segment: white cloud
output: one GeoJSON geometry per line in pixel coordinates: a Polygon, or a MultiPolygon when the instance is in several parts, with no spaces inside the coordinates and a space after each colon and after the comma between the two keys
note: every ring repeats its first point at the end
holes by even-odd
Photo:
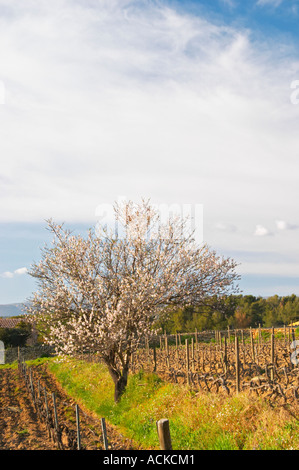
{"type": "Polygon", "coordinates": [[[21,267],[23,268],[19,268],[14,271],[14,274],[19,275],[27,274],[28,271],[26,267],[21,267]]]}
{"type": "Polygon", "coordinates": [[[12,278],[14,274],[13,273],[9,271],[6,271],[2,273],[2,277],[7,278],[12,278]]]}
{"type": "Polygon", "coordinates": [[[8,278],[13,278],[14,276],[18,276],[22,275],[27,274],[28,271],[26,267],[22,267],[17,269],[12,272],[8,271],[3,272],[1,276],[1,277],[8,278]]]}
{"type": "MultiPolygon", "coordinates": [[[[202,18],[176,12],[170,7],[144,2],[93,2],[85,3],[71,0],[22,4],[21,0],[12,0],[10,4],[1,0],[9,14],[2,16],[0,34],[1,74],[6,86],[6,101],[0,120],[3,136],[0,143],[1,154],[6,156],[2,165],[1,220],[42,220],[51,216],[65,220],[91,220],[98,204],[116,199],[120,193],[130,197],[151,196],[164,202],[176,196],[178,183],[187,200],[208,205],[211,212],[217,216],[220,193],[229,211],[235,206],[238,210],[247,205],[249,194],[253,205],[264,198],[265,180],[271,193],[278,182],[286,190],[284,204],[288,197],[290,179],[295,181],[297,163],[294,156],[297,139],[297,128],[294,121],[296,107],[286,106],[291,69],[266,43],[256,46],[249,31],[214,24],[202,18]],[[287,164],[281,162],[282,151],[293,162],[294,170],[290,176],[287,164]],[[255,181],[255,195],[250,189],[255,181]]],[[[276,191],[273,196],[273,208],[278,196],[276,191]]]]}
{"type": "Polygon", "coordinates": [[[272,6],[276,8],[277,7],[284,1],[282,0],[258,0],[257,3],[257,5],[265,6],[266,5],[272,6]]]}
{"type": "Polygon", "coordinates": [[[256,225],[256,227],[254,233],[255,236],[261,236],[259,237],[267,236],[271,235],[271,232],[265,227],[261,225],[256,225]]]}
{"type": "Polygon", "coordinates": [[[229,7],[232,8],[236,6],[236,4],[235,0],[222,0],[220,1],[229,7]]]}
{"type": "Polygon", "coordinates": [[[277,220],[276,223],[277,229],[282,230],[294,230],[298,228],[298,225],[292,224],[289,223],[283,220],[277,220]]]}

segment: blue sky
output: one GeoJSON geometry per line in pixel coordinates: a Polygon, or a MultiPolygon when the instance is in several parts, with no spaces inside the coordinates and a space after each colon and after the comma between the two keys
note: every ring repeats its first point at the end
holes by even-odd
{"type": "Polygon", "coordinates": [[[20,302],[29,297],[36,286],[27,273],[32,262],[39,259],[41,246],[49,240],[45,220],[51,217],[80,232],[97,223],[97,207],[102,204],[111,204],[121,196],[135,200],[145,197],[159,204],[202,204],[204,209],[203,228],[204,240],[221,254],[233,257],[239,264],[242,292],[265,296],[299,294],[299,227],[298,200],[299,148],[298,143],[299,99],[299,0],[230,0],[198,1],[62,0],[44,1],[0,0],[0,156],[0,303],[20,302]]]}

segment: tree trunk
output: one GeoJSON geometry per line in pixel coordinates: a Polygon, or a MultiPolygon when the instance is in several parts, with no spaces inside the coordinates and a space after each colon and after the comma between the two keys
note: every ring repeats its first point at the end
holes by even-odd
{"type": "Polygon", "coordinates": [[[127,377],[121,376],[117,382],[115,382],[114,399],[115,403],[119,402],[120,399],[126,388],[127,384],[127,377]]]}
{"type": "Polygon", "coordinates": [[[120,399],[125,390],[127,385],[129,368],[128,366],[125,366],[122,371],[118,370],[115,369],[108,365],[108,369],[114,383],[114,401],[117,403],[120,399]]]}

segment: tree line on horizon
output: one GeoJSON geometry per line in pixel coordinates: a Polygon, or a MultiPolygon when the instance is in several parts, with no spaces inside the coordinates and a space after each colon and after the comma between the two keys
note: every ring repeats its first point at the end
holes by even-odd
{"type": "Polygon", "coordinates": [[[210,298],[201,306],[186,306],[178,309],[172,313],[166,321],[160,322],[158,326],[165,332],[169,334],[173,334],[177,332],[185,332],[211,330],[223,330],[229,327],[234,329],[257,328],[259,325],[263,327],[277,327],[290,324],[299,320],[299,297],[294,294],[287,296],[281,296],[275,295],[265,298],[261,296],[247,295],[232,295],[219,298],[215,296],[210,298]]]}

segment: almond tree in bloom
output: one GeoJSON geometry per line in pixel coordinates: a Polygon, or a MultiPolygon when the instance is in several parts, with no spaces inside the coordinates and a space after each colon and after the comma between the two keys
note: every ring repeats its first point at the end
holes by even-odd
{"type": "Polygon", "coordinates": [[[58,352],[70,355],[85,352],[98,353],[107,366],[115,385],[115,402],[119,399],[126,387],[131,357],[142,340],[149,339],[156,333],[153,327],[154,323],[174,307],[191,304],[201,304],[207,297],[232,293],[237,289],[235,283],[238,277],[235,272],[236,262],[218,256],[204,244],[197,246],[191,233],[185,234],[186,221],[174,216],[163,224],[159,212],[146,201],[136,204],[130,201],[115,204],[114,210],[119,232],[109,230],[105,227],[90,229],[86,237],[75,235],[61,225],[48,220],[48,226],[53,235],[52,244],[42,249],[41,262],[32,265],[30,274],[37,279],[38,289],[31,300],[29,312],[42,330],[46,342],[54,346],[58,352]]]}

